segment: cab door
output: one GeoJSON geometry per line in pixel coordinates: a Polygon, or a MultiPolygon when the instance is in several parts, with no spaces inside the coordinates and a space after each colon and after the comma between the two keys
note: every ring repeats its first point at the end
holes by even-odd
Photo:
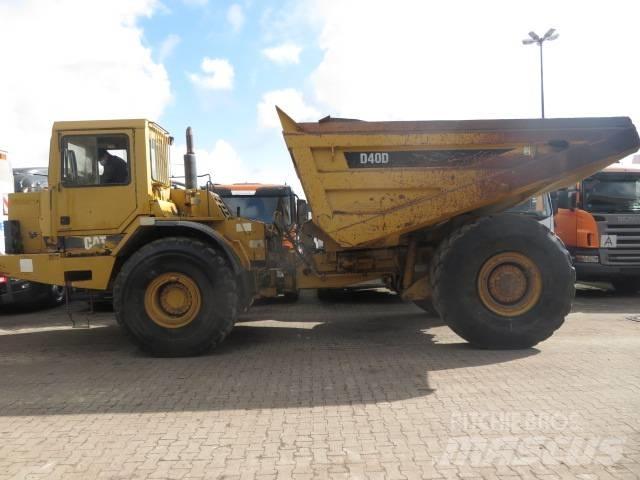
{"type": "Polygon", "coordinates": [[[80,236],[100,234],[115,234],[121,232],[135,214],[137,209],[136,200],[134,149],[134,131],[129,129],[118,130],[67,132],[61,133],[58,139],[59,153],[58,183],[52,188],[52,227],[59,236],[80,236]]]}

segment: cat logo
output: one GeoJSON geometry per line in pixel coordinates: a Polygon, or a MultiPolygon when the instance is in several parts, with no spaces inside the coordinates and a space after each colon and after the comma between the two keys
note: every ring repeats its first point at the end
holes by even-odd
{"type": "Polygon", "coordinates": [[[601,248],[616,248],[617,246],[617,235],[601,235],[601,239],[600,244],[601,248]]]}
{"type": "Polygon", "coordinates": [[[106,235],[101,235],[97,236],[84,237],[84,247],[87,251],[93,248],[104,248],[106,241],[106,235]]]}

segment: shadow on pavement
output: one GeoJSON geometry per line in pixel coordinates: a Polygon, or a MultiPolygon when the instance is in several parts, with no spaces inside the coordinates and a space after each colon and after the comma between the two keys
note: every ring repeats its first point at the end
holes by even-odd
{"type": "Polygon", "coordinates": [[[0,305],[0,324],[2,321],[3,317],[10,317],[15,315],[19,315],[37,312],[46,311],[56,308],[58,306],[47,305],[40,302],[35,302],[31,303],[20,303],[5,305],[0,305]]]}
{"type": "Polygon", "coordinates": [[[439,319],[428,317],[417,308],[393,297],[375,302],[368,294],[349,302],[329,303],[318,302],[313,295],[307,294],[301,302],[284,306],[275,302],[258,306],[242,317],[224,344],[211,354],[197,358],[159,359],[145,356],[130,343],[116,326],[112,314],[100,314],[94,328],[73,330],[55,326],[64,320],[64,309],[48,320],[26,317],[21,330],[14,326],[0,337],[0,416],[101,413],[124,413],[168,411],[200,411],[324,406],[329,405],[360,405],[422,397],[432,392],[428,379],[429,372],[508,362],[536,354],[538,350],[502,351],[474,350],[464,343],[437,343],[429,330],[440,325],[439,319]]]}
{"type": "Polygon", "coordinates": [[[578,288],[576,291],[576,297],[573,303],[572,312],[589,313],[618,314],[623,313],[636,314],[640,312],[640,294],[622,294],[609,290],[594,288],[578,288]]]}

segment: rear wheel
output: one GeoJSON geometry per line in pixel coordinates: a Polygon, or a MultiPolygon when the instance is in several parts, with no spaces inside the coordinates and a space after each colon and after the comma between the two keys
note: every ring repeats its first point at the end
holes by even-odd
{"type": "Polygon", "coordinates": [[[549,337],[563,322],[570,309],[575,290],[575,274],[567,250],[553,233],[532,219],[517,215],[504,214],[484,218],[460,228],[443,241],[436,251],[432,264],[431,276],[434,304],[441,317],[456,333],[474,345],[484,348],[528,348],[549,337]]]}
{"type": "Polygon", "coordinates": [[[623,294],[634,294],[640,292],[640,279],[636,278],[631,278],[627,279],[621,279],[613,280],[612,283],[616,292],[623,294]]]}
{"type": "Polygon", "coordinates": [[[231,269],[217,251],[200,241],[178,237],[173,237],[154,241],[140,249],[125,263],[116,280],[113,291],[114,307],[118,321],[142,349],[156,356],[187,356],[201,354],[221,342],[231,330],[236,319],[237,291],[231,269]]]}

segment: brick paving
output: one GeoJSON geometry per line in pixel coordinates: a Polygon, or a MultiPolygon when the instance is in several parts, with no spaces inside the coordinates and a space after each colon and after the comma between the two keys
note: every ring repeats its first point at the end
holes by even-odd
{"type": "Polygon", "coordinates": [[[89,329],[70,329],[64,309],[0,315],[0,479],[281,479],[392,479],[443,478],[631,479],[640,477],[640,317],[640,297],[619,297],[597,292],[580,294],[566,325],[554,337],[533,349],[521,351],[484,351],[471,349],[437,320],[389,295],[362,294],[349,301],[320,304],[310,292],[296,304],[261,304],[243,316],[225,344],[210,356],[185,359],[153,359],[140,354],[115,327],[112,312],[95,313],[89,329]]]}

